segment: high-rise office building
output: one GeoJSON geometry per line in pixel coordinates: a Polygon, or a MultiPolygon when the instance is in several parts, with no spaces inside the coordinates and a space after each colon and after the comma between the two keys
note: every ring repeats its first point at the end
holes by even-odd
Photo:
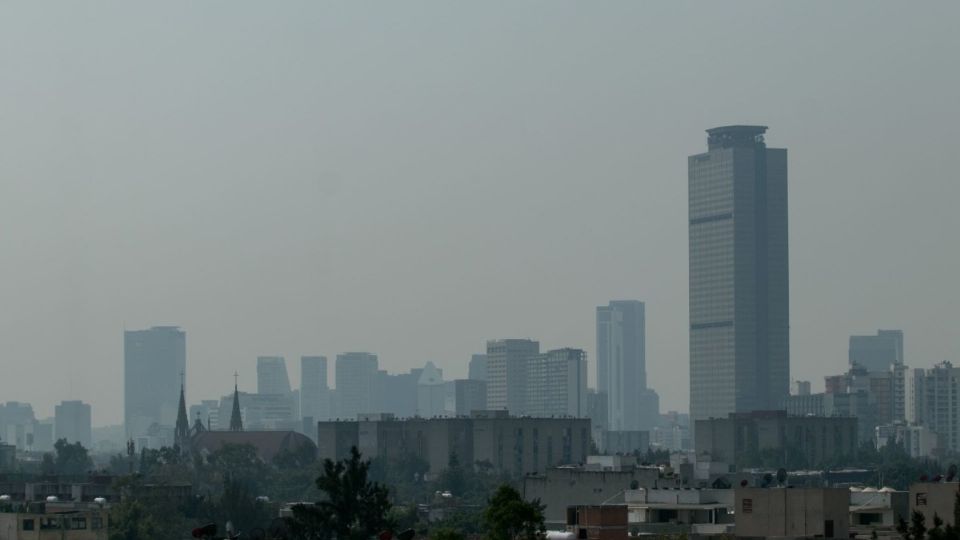
{"type": "Polygon", "coordinates": [[[54,430],[56,439],[66,439],[68,443],[79,443],[86,448],[91,448],[92,439],[91,406],[81,401],[63,401],[55,407],[55,413],[54,430]]]}
{"type": "Polygon", "coordinates": [[[767,127],[738,125],[708,129],[708,151],[688,158],[689,208],[690,412],[692,421],[713,417],[722,418],[733,412],[776,409],[789,394],[789,298],[788,275],[787,150],[767,148],[763,138],[767,127]]]}
{"type": "Polygon", "coordinates": [[[257,359],[257,393],[262,394],[290,394],[291,388],[284,358],[279,356],[259,356],[257,359]]]}
{"type": "Polygon", "coordinates": [[[472,380],[476,380],[487,381],[487,356],[484,354],[473,354],[469,363],[469,371],[468,378],[472,380]]]}
{"type": "Polygon", "coordinates": [[[597,306],[596,321],[597,355],[597,391],[607,395],[609,429],[614,431],[648,429],[654,427],[645,425],[641,418],[655,417],[660,411],[641,411],[641,406],[650,400],[640,400],[641,393],[647,389],[645,349],[645,306],[643,302],[633,300],[609,302],[608,306],[597,306]]]}
{"type": "Polygon", "coordinates": [[[504,339],[487,341],[487,406],[491,409],[508,410],[511,415],[524,415],[527,397],[527,361],[532,357],[539,354],[539,342],[527,339],[504,339]]]}
{"type": "Polygon", "coordinates": [[[563,348],[532,356],[527,362],[527,380],[525,414],[535,417],[553,417],[558,416],[580,418],[587,417],[587,370],[586,353],[581,349],[563,348]]]}
{"type": "Polygon", "coordinates": [[[876,335],[850,336],[849,345],[849,362],[851,366],[855,364],[869,371],[889,371],[894,365],[900,365],[904,364],[903,349],[903,332],[899,330],[879,330],[876,335]]]}
{"type": "Polygon", "coordinates": [[[173,427],[176,419],[181,378],[186,369],[185,333],[177,327],[169,326],[151,327],[149,330],[124,331],[124,420],[127,437],[138,437],[144,435],[152,424],[173,427]]]}
{"type": "Polygon", "coordinates": [[[350,352],[337,355],[335,370],[336,389],[339,403],[338,416],[345,419],[356,419],[358,414],[378,412],[374,410],[377,403],[376,394],[378,379],[378,360],[376,355],[364,352],[350,352]]]}
{"type": "Polygon", "coordinates": [[[327,357],[323,356],[302,356],[301,361],[301,386],[300,390],[301,406],[301,415],[305,418],[309,417],[316,421],[329,419],[331,414],[330,393],[328,383],[327,357]]]}

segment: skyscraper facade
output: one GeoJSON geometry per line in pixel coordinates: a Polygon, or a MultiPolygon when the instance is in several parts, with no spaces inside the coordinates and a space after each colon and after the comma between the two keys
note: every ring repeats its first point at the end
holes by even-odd
{"type": "Polygon", "coordinates": [[[869,371],[889,371],[894,365],[903,365],[903,332],[899,330],[878,330],[877,335],[850,336],[848,357],[851,367],[855,364],[869,371]]]}
{"type": "Polygon", "coordinates": [[[527,373],[526,404],[523,413],[535,417],[567,417],[582,418],[587,417],[587,370],[586,353],[581,349],[563,348],[532,356],[527,362],[527,373]]]}
{"type": "Polygon", "coordinates": [[[787,154],[785,149],[767,149],[764,138],[767,127],[738,125],[708,129],[708,152],[688,157],[689,217],[690,409],[691,421],[713,417],[721,418],[730,413],[777,408],[789,393],[789,314],[787,208],[787,154]]]}
{"type": "Polygon", "coordinates": [[[474,380],[487,381],[487,356],[484,354],[473,354],[469,363],[468,379],[474,380]]]}
{"type": "Polygon", "coordinates": [[[54,430],[56,439],[66,439],[69,444],[78,442],[86,448],[91,448],[92,439],[91,406],[80,401],[63,401],[55,407],[55,417],[54,430]]]}
{"type": "Polygon", "coordinates": [[[642,414],[640,394],[647,389],[645,349],[645,306],[643,302],[632,300],[622,301],[612,301],[606,306],[597,307],[596,319],[597,357],[597,390],[607,395],[609,431],[637,430],[654,426],[641,426],[643,417],[657,416],[658,411],[646,411],[651,414],[642,414]]]}
{"type": "Polygon", "coordinates": [[[539,354],[539,342],[527,339],[504,339],[487,341],[487,406],[491,409],[507,410],[514,415],[524,415],[527,401],[527,363],[530,358],[539,354]]]}
{"type": "Polygon", "coordinates": [[[328,383],[327,358],[323,356],[302,356],[301,361],[301,386],[300,390],[301,406],[301,415],[305,418],[310,417],[315,421],[326,420],[330,418],[330,395],[328,383]]]}
{"type": "Polygon", "coordinates": [[[257,393],[262,394],[290,394],[291,388],[284,358],[277,356],[259,356],[257,359],[257,393]]]}
{"type": "Polygon", "coordinates": [[[378,360],[376,355],[364,352],[350,352],[337,355],[335,370],[336,389],[339,402],[338,417],[346,419],[356,419],[358,414],[376,412],[376,389],[378,385],[378,360]]]}
{"type": "Polygon", "coordinates": [[[185,333],[177,327],[169,326],[150,327],[150,329],[124,332],[124,420],[127,437],[137,437],[145,434],[152,423],[173,427],[176,419],[181,376],[186,370],[185,333]]]}

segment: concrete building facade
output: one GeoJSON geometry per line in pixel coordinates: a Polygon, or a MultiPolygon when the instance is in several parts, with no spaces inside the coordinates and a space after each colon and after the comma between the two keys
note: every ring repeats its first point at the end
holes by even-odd
{"type": "Polygon", "coordinates": [[[808,538],[815,537],[848,539],[850,494],[847,488],[748,488],[735,489],[735,533],[738,538],[762,538],[779,537],[808,538]]]}
{"type": "Polygon", "coordinates": [[[338,409],[337,416],[341,418],[354,419],[361,413],[369,413],[376,412],[376,397],[378,370],[378,360],[376,355],[364,352],[349,352],[337,355],[335,377],[338,402],[338,409]]]}
{"type": "Polygon", "coordinates": [[[785,460],[789,454],[805,461],[805,466],[816,466],[838,456],[853,456],[858,446],[857,418],[841,417],[788,416],[785,411],[756,411],[751,413],[731,413],[727,418],[714,418],[697,421],[694,433],[696,452],[709,454],[713,460],[748,466],[755,465],[749,461],[760,453],[767,451],[782,452],[785,460]]]}
{"type": "Polygon", "coordinates": [[[361,415],[357,421],[318,422],[318,457],[338,460],[347,457],[351,447],[356,445],[367,458],[394,456],[409,453],[428,461],[431,474],[437,474],[447,467],[451,453],[456,453],[459,463],[482,464],[495,472],[518,476],[545,471],[547,467],[563,464],[584,462],[589,451],[589,419],[509,417],[501,411],[477,411],[469,418],[420,418],[398,419],[388,414],[361,415]]]}
{"type": "Polygon", "coordinates": [[[525,409],[527,401],[527,365],[530,358],[539,354],[539,342],[527,339],[503,339],[487,341],[487,399],[488,407],[493,410],[507,410],[510,414],[517,415],[526,414],[525,409]]]}

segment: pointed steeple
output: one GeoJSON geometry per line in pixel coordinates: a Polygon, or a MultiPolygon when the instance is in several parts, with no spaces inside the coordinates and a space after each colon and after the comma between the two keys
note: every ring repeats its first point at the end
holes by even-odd
{"type": "Polygon", "coordinates": [[[185,401],[185,392],[183,379],[183,375],[181,372],[181,390],[179,402],[179,406],[175,429],[175,444],[183,450],[187,448],[189,441],[189,421],[187,415],[185,401]]]}
{"type": "Polygon", "coordinates": [[[239,397],[238,389],[236,380],[238,375],[235,372],[235,389],[229,431],[243,431],[242,417],[240,412],[239,397]]]}

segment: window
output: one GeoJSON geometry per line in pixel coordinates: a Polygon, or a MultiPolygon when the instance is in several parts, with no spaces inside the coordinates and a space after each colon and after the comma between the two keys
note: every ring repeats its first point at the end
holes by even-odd
{"type": "Polygon", "coordinates": [[[918,492],[916,495],[916,499],[915,504],[917,506],[926,506],[927,504],[927,494],[922,492],[918,492]]]}
{"type": "Polygon", "coordinates": [[[25,531],[31,531],[35,530],[35,524],[34,519],[24,519],[22,523],[22,530],[25,531]]]}
{"type": "Polygon", "coordinates": [[[85,517],[73,517],[70,521],[70,529],[78,530],[87,529],[87,522],[85,517]]]}
{"type": "Polygon", "coordinates": [[[745,515],[746,514],[752,513],[752,499],[746,498],[745,497],[742,501],[742,511],[745,515]]]}
{"type": "Polygon", "coordinates": [[[91,521],[91,529],[97,530],[103,528],[103,524],[102,519],[100,516],[92,516],[91,521]]]}

